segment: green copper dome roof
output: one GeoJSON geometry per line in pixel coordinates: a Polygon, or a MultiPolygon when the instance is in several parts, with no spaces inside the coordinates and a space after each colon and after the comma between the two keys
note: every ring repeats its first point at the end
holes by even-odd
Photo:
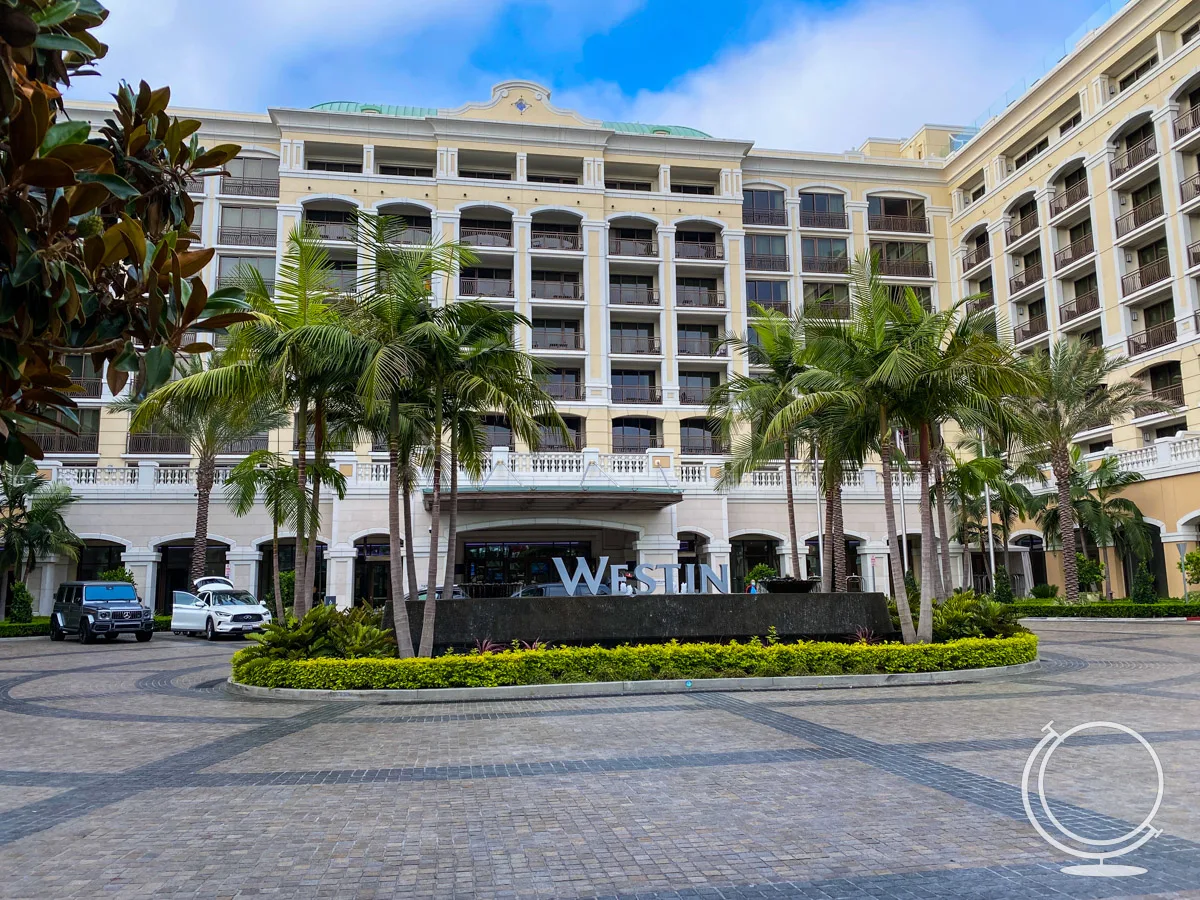
{"type": "MultiPolygon", "coordinates": [[[[382,104],[370,104],[351,101],[332,101],[315,105],[311,109],[331,112],[354,113],[371,113],[389,116],[419,118],[438,115],[440,111],[436,108],[382,104]]],[[[684,126],[605,121],[602,127],[619,133],[649,135],[661,135],[706,138],[712,137],[699,130],[684,126]]]]}

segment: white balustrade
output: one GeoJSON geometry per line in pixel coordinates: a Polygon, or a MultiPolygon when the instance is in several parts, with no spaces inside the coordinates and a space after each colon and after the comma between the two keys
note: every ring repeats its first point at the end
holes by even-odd
{"type": "Polygon", "coordinates": [[[648,461],[646,456],[637,454],[599,454],[599,465],[602,471],[615,475],[645,475],[648,470],[648,461]]]}
{"type": "Polygon", "coordinates": [[[136,484],[138,479],[138,471],[136,467],[73,467],[65,466],[57,469],[57,481],[75,487],[120,487],[136,484]]]}
{"type": "Polygon", "coordinates": [[[1154,467],[1158,459],[1158,453],[1154,445],[1116,453],[1121,468],[1128,471],[1143,472],[1154,467]]]}
{"type": "Polygon", "coordinates": [[[1200,435],[1190,437],[1177,437],[1171,443],[1170,459],[1172,463],[1183,463],[1200,461],[1200,435]]]}

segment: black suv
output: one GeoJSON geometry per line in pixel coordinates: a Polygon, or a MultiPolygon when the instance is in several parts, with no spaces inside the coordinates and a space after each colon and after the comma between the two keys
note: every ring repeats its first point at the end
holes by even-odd
{"type": "Polygon", "coordinates": [[[67,634],[75,634],[81,643],[92,643],[99,634],[109,641],[114,641],[122,634],[134,634],[139,642],[150,641],[154,628],[153,611],[140,604],[134,585],[125,582],[75,581],[59,585],[50,624],[50,638],[54,641],[63,641],[67,634]]]}

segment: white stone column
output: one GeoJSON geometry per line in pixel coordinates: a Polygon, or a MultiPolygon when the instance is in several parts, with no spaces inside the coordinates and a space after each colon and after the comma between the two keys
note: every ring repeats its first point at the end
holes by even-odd
{"type": "Polygon", "coordinates": [[[659,191],[663,193],[671,193],[671,182],[670,165],[666,164],[662,164],[659,168],[659,191]]]}
{"type": "Polygon", "coordinates": [[[864,590],[880,592],[885,594],[889,594],[889,551],[886,543],[871,541],[860,547],[860,567],[863,574],[863,582],[864,590]]]}
{"type": "Polygon", "coordinates": [[[523,183],[528,181],[527,164],[528,153],[519,151],[516,155],[516,167],[515,178],[516,182],[523,183]]]}
{"type": "Polygon", "coordinates": [[[230,570],[230,577],[235,587],[257,594],[259,575],[259,566],[263,556],[262,551],[249,547],[242,547],[227,551],[226,560],[230,570]]]}
{"type": "Polygon", "coordinates": [[[56,587],[55,581],[58,559],[56,555],[51,554],[39,561],[40,583],[34,599],[34,607],[37,611],[35,615],[46,616],[50,615],[53,609],[54,594],[56,587]]]}
{"type": "MultiPolygon", "coordinates": [[[[157,566],[161,559],[161,554],[150,548],[129,548],[122,553],[122,564],[132,572],[139,594],[145,605],[155,608],[156,600],[156,586],[157,566]]],[[[171,597],[166,597],[166,610],[169,612],[171,605],[171,597]]]]}
{"type": "MultiPolygon", "coordinates": [[[[678,564],[678,538],[674,535],[666,535],[648,535],[635,542],[634,547],[637,554],[637,564],[653,567],[665,564],[678,564]]],[[[665,587],[662,570],[656,568],[649,574],[659,582],[655,593],[665,593],[665,587]]]]}
{"type": "Polygon", "coordinates": [[[342,545],[328,548],[325,553],[327,568],[327,581],[326,594],[335,596],[337,609],[348,609],[353,605],[354,567],[356,551],[353,546],[342,545]]]}
{"type": "Polygon", "coordinates": [[[363,144],[363,158],[362,163],[363,173],[369,175],[375,173],[375,146],[372,144],[363,144]]]}

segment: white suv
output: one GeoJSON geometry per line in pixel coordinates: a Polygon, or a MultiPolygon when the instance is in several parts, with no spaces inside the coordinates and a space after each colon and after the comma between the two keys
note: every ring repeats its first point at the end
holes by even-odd
{"type": "Polygon", "coordinates": [[[195,594],[182,591],[173,591],[173,606],[171,628],[175,634],[193,634],[202,633],[211,641],[223,635],[243,636],[247,633],[261,631],[264,625],[272,620],[270,611],[249,592],[234,587],[228,579],[217,576],[207,576],[196,580],[195,594]]]}

